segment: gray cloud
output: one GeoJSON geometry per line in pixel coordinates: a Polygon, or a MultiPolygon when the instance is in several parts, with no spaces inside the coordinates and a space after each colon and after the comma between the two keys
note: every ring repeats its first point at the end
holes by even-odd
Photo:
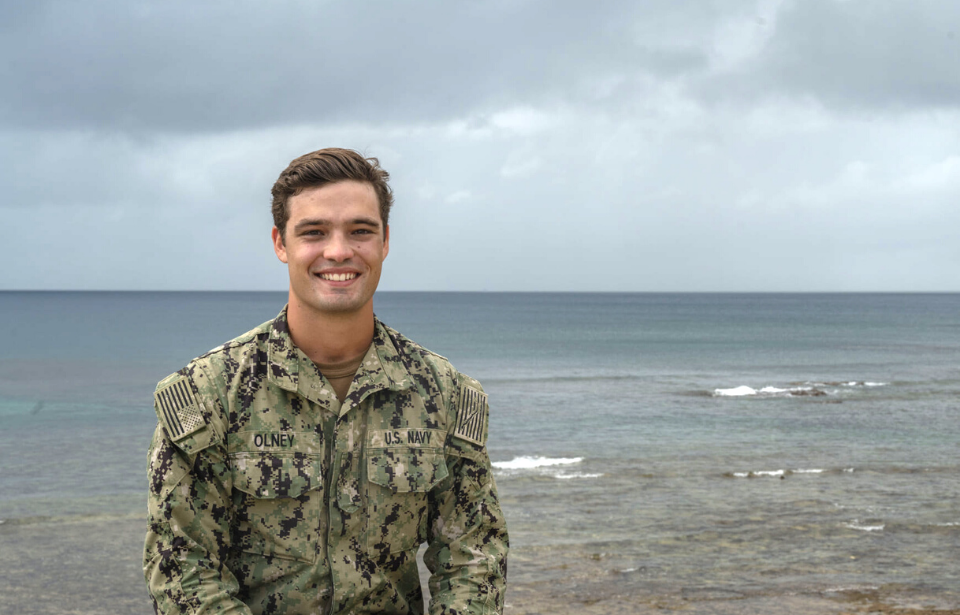
{"type": "Polygon", "coordinates": [[[834,108],[858,111],[908,109],[920,106],[958,108],[960,99],[960,4],[939,0],[920,0],[916,2],[864,2],[829,0],[796,0],[785,4],[773,21],[759,20],[755,27],[769,37],[761,51],[730,70],[711,75],[701,86],[708,97],[808,96],[834,108]]]}
{"type": "Polygon", "coordinates": [[[290,1],[266,4],[223,2],[184,3],[62,2],[4,3],[1,15],[5,24],[0,50],[7,59],[0,71],[6,92],[0,104],[0,123],[13,127],[122,131],[220,131],[303,123],[325,125],[355,122],[371,125],[437,121],[518,104],[545,105],[562,101],[593,106],[618,103],[614,91],[630,101],[645,82],[673,80],[709,102],[729,97],[812,96],[829,105],[881,106],[906,105],[956,106],[960,100],[960,4],[941,1],[871,3],[833,0],[815,0],[739,5],[739,11],[700,2],[503,2],[315,3],[290,1]]]}
{"type": "Polygon", "coordinates": [[[602,11],[582,2],[432,2],[378,3],[289,2],[267,3],[208,2],[204,3],[48,2],[27,12],[8,2],[3,14],[9,25],[0,50],[10,60],[0,74],[10,91],[0,109],[0,120],[6,125],[132,131],[211,131],[294,123],[332,124],[348,121],[382,124],[436,120],[516,102],[534,103],[576,95],[584,82],[608,75],[641,72],[668,73],[692,69],[704,61],[696,49],[648,45],[633,28],[645,15],[672,7],[672,3],[607,3],[602,11]]]}
{"type": "Polygon", "coordinates": [[[337,144],[378,156],[392,175],[397,198],[383,289],[445,290],[956,290],[960,253],[952,236],[960,225],[960,156],[953,28],[959,9],[949,2],[810,0],[760,0],[754,3],[654,2],[435,2],[400,3],[5,3],[0,6],[0,49],[10,61],[0,66],[0,216],[0,260],[17,265],[0,270],[0,288],[281,289],[286,279],[269,246],[269,186],[291,158],[317,147],[337,144]]]}

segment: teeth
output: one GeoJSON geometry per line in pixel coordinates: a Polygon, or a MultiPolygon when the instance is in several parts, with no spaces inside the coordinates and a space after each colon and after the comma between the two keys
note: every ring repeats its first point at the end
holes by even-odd
{"type": "Polygon", "coordinates": [[[345,281],[356,278],[358,274],[354,273],[342,273],[340,274],[321,274],[321,277],[326,280],[333,281],[345,281]]]}

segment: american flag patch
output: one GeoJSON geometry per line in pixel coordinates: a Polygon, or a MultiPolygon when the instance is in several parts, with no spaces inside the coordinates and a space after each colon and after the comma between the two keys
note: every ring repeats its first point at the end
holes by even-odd
{"type": "Polygon", "coordinates": [[[487,395],[471,387],[463,385],[460,388],[460,398],[457,415],[457,425],[453,435],[483,447],[487,414],[487,395]]]}
{"type": "Polygon", "coordinates": [[[176,441],[202,428],[205,424],[197,399],[187,378],[178,378],[155,393],[155,399],[159,416],[164,424],[171,440],[176,441]]]}

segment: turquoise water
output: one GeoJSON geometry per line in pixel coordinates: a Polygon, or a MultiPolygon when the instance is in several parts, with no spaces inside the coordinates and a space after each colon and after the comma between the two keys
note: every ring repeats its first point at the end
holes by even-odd
{"type": "MultiPolygon", "coordinates": [[[[491,399],[490,449],[514,547],[509,574],[517,582],[557,584],[602,593],[607,586],[644,596],[690,591],[755,595],[822,594],[853,589],[908,587],[952,601],[960,571],[960,295],[829,295],[380,293],[375,300],[379,317],[482,381],[491,399]]],[[[276,315],[286,298],[283,293],[24,293],[0,292],[0,321],[7,325],[0,351],[0,518],[9,523],[82,515],[142,513],[146,449],[155,422],[151,395],[155,382],[204,351],[276,315]]]]}

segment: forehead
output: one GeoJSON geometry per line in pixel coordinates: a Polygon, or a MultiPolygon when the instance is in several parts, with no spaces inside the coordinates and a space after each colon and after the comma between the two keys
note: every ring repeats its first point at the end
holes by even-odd
{"type": "Polygon", "coordinates": [[[289,222],[294,223],[300,219],[319,216],[332,221],[363,216],[379,219],[379,205],[374,187],[369,183],[350,180],[331,183],[316,187],[307,188],[288,199],[289,222]]]}

